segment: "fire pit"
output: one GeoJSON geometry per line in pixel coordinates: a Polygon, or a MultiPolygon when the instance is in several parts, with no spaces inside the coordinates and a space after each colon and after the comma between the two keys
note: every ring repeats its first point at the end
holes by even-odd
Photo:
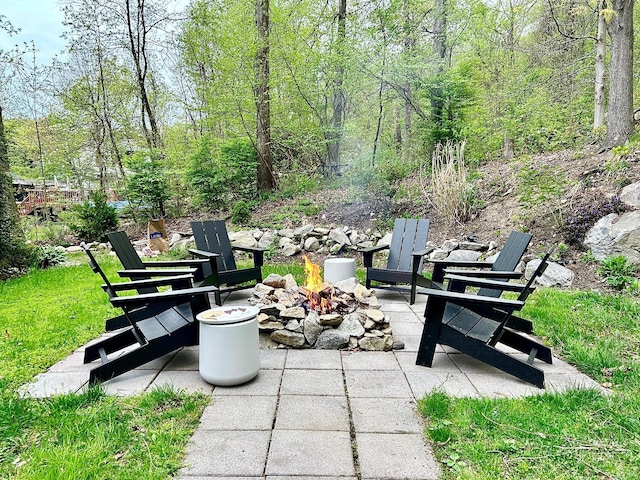
{"type": "Polygon", "coordinates": [[[249,302],[259,308],[258,321],[261,334],[268,335],[278,347],[332,349],[390,350],[404,348],[402,342],[394,341],[388,319],[382,311],[374,292],[361,285],[354,277],[332,284],[323,282],[319,266],[305,257],[306,284],[299,287],[292,275],[281,276],[272,274],[254,288],[253,297],[249,302]]]}

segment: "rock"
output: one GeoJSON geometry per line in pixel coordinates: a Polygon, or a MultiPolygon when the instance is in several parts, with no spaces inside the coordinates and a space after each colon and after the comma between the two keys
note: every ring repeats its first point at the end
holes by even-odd
{"type": "Polygon", "coordinates": [[[278,244],[279,247],[282,248],[288,245],[294,245],[295,243],[293,239],[289,237],[284,236],[280,238],[278,244]]]}
{"type": "Polygon", "coordinates": [[[313,224],[307,224],[294,230],[294,236],[300,238],[304,238],[313,231],[315,227],[314,226],[313,224]]]}
{"type": "Polygon", "coordinates": [[[233,246],[248,247],[257,247],[258,242],[257,241],[251,232],[245,231],[239,231],[235,232],[228,232],[229,240],[233,246]]]}
{"type": "Polygon", "coordinates": [[[281,251],[282,255],[287,256],[289,257],[294,256],[301,251],[300,245],[288,244],[283,247],[282,247],[281,251]]]}
{"type": "Polygon", "coordinates": [[[254,286],[253,292],[256,297],[260,298],[266,295],[269,295],[273,293],[274,289],[274,288],[270,286],[263,283],[259,283],[254,286]]]}
{"type": "Polygon", "coordinates": [[[632,184],[628,185],[623,188],[620,196],[620,200],[625,204],[635,209],[640,209],[640,181],[632,184]]]}
{"type": "Polygon", "coordinates": [[[344,319],[340,325],[337,329],[338,330],[350,336],[356,337],[360,337],[365,334],[365,329],[362,324],[358,313],[353,313],[344,317],[344,319]]]}
{"type": "Polygon", "coordinates": [[[338,244],[342,246],[347,245],[351,245],[351,243],[348,237],[343,230],[339,229],[334,229],[330,231],[329,235],[329,239],[332,240],[338,244]]]}
{"type": "Polygon", "coordinates": [[[291,331],[287,330],[276,330],[271,333],[270,338],[275,341],[279,343],[293,347],[300,347],[304,346],[305,342],[305,336],[301,333],[291,331]]]}
{"type": "Polygon", "coordinates": [[[349,345],[350,335],[344,332],[340,331],[336,329],[330,329],[322,332],[319,336],[315,344],[315,348],[322,349],[332,350],[336,350],[347,347],[349,345]]]}
{"type": "Polygon", "coordinates": [[[277,288],[285,288],[286,283],[285,279],[281,276],[277,274],[271,273],[273,274],[270,274],[264,279],[262,283],[270,287],[277,288]]]}
{"type": "Polygon", "coordinates": [[[392,232],[390,232],[386,234],[381,238],[380,238],[376,244],[376,246],[388,246],[391,244],[392,236],[392,232]]]}
{"type": "Polygon", "coordinates": [[[282,229],[278,231],[278,235],[282,237],[291,238],[291,239],[294,238],[294,231],[291,229],[282,229]]]}
{"type": "Polygon", "coordinates": [[[303,307],[292,307],[281,311],[280,314],[280,319],[303,319],[306,317],[306,313],[303,307]]]}
{"type": "MultiPolygon", "coordinates": [[[[546,287],[556,286],[567,287],[571,287],[575,274],[569,269],[554,262],[549,262],[544,273],[536,279],[536,282],[546,287]]],[[[541,262],[541,259],[534,259],[527,264],[525,272],[525,278],[529,279],[541,262]]]]}
{"type": "Polygon", "coordinates": [[[589,231],[585,237],[584,244],[591,249],[593,254],[596,259],[602,261],[611,256],[622,255],[626,257],[631,263],[640,263],[640,210],[636,210],[619,215],[614,213],[608,215],[599,220],[589,231]]]}
{"type": "Polygon", "coordinates": [[[320,243],[317,238],[313,237],[307,237],[304,242],[304,250],[311,252],[315,252],[319,250],[321,246],[320,243]]]}
{"type": "Polygon", "coordinates": [[[358,283],[353,290],[353,294],[356,299],[360,302],[364,302],[369,298],[374,296],[373,290],[368,289],[364,286],[358,283]]]}
{"type": "Polygon", "coordinates": [[[285,289],[290,290],[298,287],[298,285],[295,279],[292,274],[287,274],[283,277],[285,280],[285,289]]]}
{"type": "Polygon", "coordinates": [[[319,321],[320,325],[324,326],[335,327],[339,326],[343,321],[343,316],[338,314],[326,314],[319,316],[319,321]]]}
{"type": "Polygon", "coordinates": [[[193,239],[189,238],[190,239],[182,239],[175,243],[169,248],[173,251],[189,250],[187,249],[192,248],[196,247],[195,246],[195,243],[193,239]]]}
{"type": "Polygon", "coordinates": [[[445,240],[442,245],[441,248],[448,251],[449,252],[451,252],[456,249],[459,248],[459,242],[454,239],[448,239],[450,240],[445,240]]]}
{"type": "Polygon", "coordinates": [[[343,248],[344,244],[336,243],[329,248],[329,252],[333,255],[334,255],[338,254],[341,250],[343,248]]]}
{"type": "Polygon", "coordinates": [[[293,319],[295,320],[291,320],[286,324],[285,329],[296,332],[301,333],[303,332],[302,326],[299,320],[293,319]]]}
{"type": "Polygon", "coordinates": [[[318,314],[314,312],[310,312],[304,320],[303,325],[303,333],[308,343],[313,346],[324,329],[319,323],[318,314]]]}
{"type": "Polygon", "coordinates": [[[83,252],[83,250],[81,246],[70,246],[63,249],[68,253],[74,253],[83,252]]]}
{"type": "Polygon", "coordinates": [[[268,321],[260,323],[259,324],[258,326],[260,331],[268,332],[272,332],[277,330],[281,330],[285,328],[285,326],[282,322],[274,321],[268,321]]]}
{"type": "Polygon", "coordinates": [[[367,337],[360,339],[358,343],[359,347],[363,350],[370,351],[386,351],[391,350],[393,343],[391,337],[387,336],[385,337],[367,337]]]}
{"type": "Polygon", "coordinates": [[[464,241],[466,242],[460,242],[458,248],[462,250],[481,251],[485,251],[489,249],[488,245],[475,242],[468,242],[464,241]]]}
{"type": "Polygon", "coordinates": [[[350,277],[350,278],[336,282],[333,287],[345,293],[350,293],[348,294],[354,293],[355,289],[359,286],[361,286],[358,281],[356,277],[350,277]]]}
{"type": "Polygon", "coordinates": [[[462,250],[458,249],[451,252],[446,259],[453,261],[477,261],[481,255],[479,251],[466,250],[462,250]]]}
{"type": "Polygon", "coordinates": [[[268,249],[275,243],[277,239],[277,235],[275,231],[271,230],[266,230],[263,234],[258,241],[257,245],[259,248],[268,249]]]}
{"type": "Polygon", "coordinates": [[[359,312],[363,313],[367,317],[377,323],[387,323],[385,317],[384,313],[381,310],[368,308],[369,309],[364,309],[359,312]]]}
{"type": "Polygon", "coordinates": [[[439,248],[436,249],[430,253],[429,258],[431,260],[442,260],[446,259],[449,255],[449,251],[439,248]]]}
{"type": "Polygon", "coordinates": [[[392,350],[401,350],[405,348],[405,343],[399,340],[394,340],[392,344],[392,350]]]}
{"type": "Polygon", "coordinates": [[[182,236],[178,233],[173,233],[169,239],[169,245],[170,249],[172,247],[182,239],[182,236]]]}

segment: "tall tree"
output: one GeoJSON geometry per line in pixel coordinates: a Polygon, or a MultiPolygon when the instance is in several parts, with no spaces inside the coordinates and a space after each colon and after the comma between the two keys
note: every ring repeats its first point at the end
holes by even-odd
{"type": "Polygon", "coordinates": [[[271,142],[270,82],[269,53],[270,49],[269,0],[256,0],[255,9],[255,16],[258,34],[258,42],[255,60],[255,88],[256,116],[256,142],[258,157],[257,178],[259,192],[275,190],[275,179],[273,174],[271,142]]]}
{"type": "Polygon", "coordinates": [[[344,89],[345,73],[346,51],[346,34],[347,4],[347,0],[338,0],[338,8],[336,16],[337,26],[337,37],[335,43],[336,56],[335,59],[335,70],[333,82],[332,115],[331,114],[330,127],[326,132],[327,148],[327,163],[325,173],[330,176],[336,174],[339,170],[340,166],[341,148],[341,142],[343,134],[346,99],[344,89]]]}
{"type": "MultiPolygon", "coordinates": [[[[4,125],[2,105],[5,99],[6,92],[4,88],[8,83],[8,79],[11,75],[8,69],[12,59],[11,55],[7,52],[0,50],[0,281],[10,275],[9,267],[19,267],[25,265],[27,258],[26,247],[23,233],[20,227],[17,208],[14,195],[12,178],[10,172],[10,165],[8,153],[8,143],[4,125]]],[[[0,15],[0,34],[13,34],[16,30],[0,15]]]]}
{"type": "Polygon", "coordinates": [[[612,0],[611,4],[612,10],[607,22],[607,29],[611,42],[611,50],[609,74],[610,82],[608,99],[607,133],[602,148],[611,148],[624,144],[634,130],[633,107],[633,43],[634,39],[633,18],[634,0],[612,0]]]}

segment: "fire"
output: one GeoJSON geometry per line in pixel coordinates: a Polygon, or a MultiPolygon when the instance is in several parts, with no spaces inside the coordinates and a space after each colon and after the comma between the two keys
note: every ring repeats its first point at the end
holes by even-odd
{"type": "Polygon", "coordinates": [[[305,288],[313,292],[317,293],[322,290],[324,286],[320,272],[320,266],[310,261],[308,257],[304,256],[305,265],[306,283],[305,288]]]}
{"type": "Polygon", "coordinates": [[[306,284],[304,287],[307,291],[307,297],[309,301],[310,310],[311,309],[323,314],[327,312],[330,308],[330,301],[320,295],[320,292],[324,290],[327,286],[323,281],[320,272],[320,266],[309,260],[308,257],[304,256],[305,264],[306,284]]]}

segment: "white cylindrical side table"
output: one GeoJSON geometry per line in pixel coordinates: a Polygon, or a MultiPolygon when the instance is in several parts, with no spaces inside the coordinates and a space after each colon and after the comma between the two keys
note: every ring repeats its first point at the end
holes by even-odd
{"type": "Polygon", "coordinates": [[[331,258],[324,261],[324,282],[334,284],[338,282],[355,276],[355,260],[350,258],[331,258]]]}
{"type": "Polygon", "coordinates": [[[231,306],[216,308],[204,311],[195,317],[199,322],[200,333],[199,350],[199,368],[200,374],[205,381],[214,385],[227,386],[242,384],[257,376],[260,368],[259,337],[257,318],[258,308],[251,306],[231,306]]]}

